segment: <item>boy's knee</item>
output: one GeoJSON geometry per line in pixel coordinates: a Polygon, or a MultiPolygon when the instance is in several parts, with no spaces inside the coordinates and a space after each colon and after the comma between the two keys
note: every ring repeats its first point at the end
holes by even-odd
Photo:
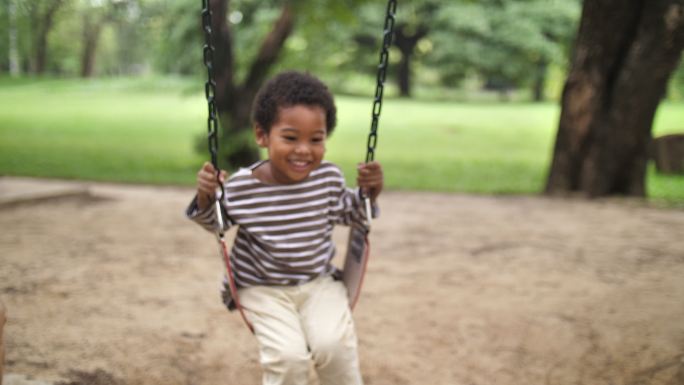
{"type": "Polygon", "coordinates": [[[262,366],[266,371],[280,376],[291,377],[297,377],[308,373],[310,362],[310,357],[308,352],[295,349],[290,349],[286,348],[278,351],[274,351],[267,357],[262,357],[262,366]]]}
{"type": "Polygon", "coordinates": [[[340,360],[347,360],[355,348],[355,347],[346,345],[342,338],[338,338],[338,336],[328,336],[324,338],[320,338],[311,346],[312,354],[317,365],[318,366],[324,366],[333,362],[336,362],[340,360]]]}

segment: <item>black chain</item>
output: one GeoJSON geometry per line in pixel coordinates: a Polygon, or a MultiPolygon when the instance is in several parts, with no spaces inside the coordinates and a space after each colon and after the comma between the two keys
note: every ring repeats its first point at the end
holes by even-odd
{"type": "Polygon", "coordinates": [[[388,0],[386,15],[383,31],[383,39],[377,76],[376,87],[372,111],[372,121],[367,143],[367,147],[366,162],[374,161],[375,149],[377,145],[377,134],[379,119],[382,107],[382,101],[384,90],[384,85],[388,63],[389,55],[389,49],[392,42],[395,20],[395,16],[397,5],[397,0],[388,0]]]}
{"type": "MultiPolygon", "coordinates": [[[[202,0],[202,23],[205,39],[205,43],[203,47],[203,60],[207,70],[207,80],[205,83],[205,94],[208,105],[208,119],[207,123],[208,129],[208,145],[212,164],[217,171],[217,181],[219,176],[218,157],[218,128],[219,124],[215,102],[216,88],[216,83],[214,79],[214,71],[213,62],[215,49],[212,42],[212,13],[210,7],[209,0],[202,0]]],[[[221,187],[221,200],[224,196],[224,191],[221,187]]]]}

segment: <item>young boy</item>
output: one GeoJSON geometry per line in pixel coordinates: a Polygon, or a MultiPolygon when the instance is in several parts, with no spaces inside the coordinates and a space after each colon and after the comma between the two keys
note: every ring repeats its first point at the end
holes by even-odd
{"type": "MultiPolygon", "coordinates": [[[[336,270],[330,262],[336,252],[331,236],[335,224],[364,223],[366,218],[361,192],[370,197],[373,205],[383,186],[383,176],[380,164],[376,162],[359,165],[357,180],[360,190],[346,188],[342,173],[337,166],[323,160],[326,142],[336,124],[336,109],[332,95],[324,84],[313,76],[296,72],[284,72],[266,83],[258,93],[253,108],[254,130],[257,144],[268,151],[268,159],[238,171],[227,179],[225,173],[221,171],[221,180],[224,185],[225,197],[221,203],[227,212],[226,227],[239,225],[231,256],[240,302],[257,338],[260,360],[263,370],[263,384],[307,384],[311,359],[322,385],[339,384],[362,384],[357,351],[357,342],[345,287],[342,282],[332,277],[336,270]]],[[[215,231],[216,170],[206,162],[198,173],[198,193],[188,209],[188,216],[210,231],[215,231]]]]}

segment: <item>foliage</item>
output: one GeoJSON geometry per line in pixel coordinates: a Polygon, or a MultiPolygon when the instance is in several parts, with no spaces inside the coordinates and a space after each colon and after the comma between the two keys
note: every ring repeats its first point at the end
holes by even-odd
{"type": "Polygon", "coordinates": [[[436,22],[438,26],[432,40],[432,53],[429,58],[430,65],[444,68],[441,78],[446,84],[453,85],[459,84],[468,76],[476,75],[485,81],[487,86],[496,89],[507,89],[528,86],[534,82],[537,69],[546,71],[547,65],[566,66],[570,42],[574,34],[579,13],[579,5],[577,1],[558,0],[512,0],[510,1],[490,1],[483,3],[451,3],[442,9],[436,22]]]}
{"type": "Polygon", "coordinates": [[[287,42],[282,58],[277,66],[277,70],[293,68],[314,73],[321,78],[334,89],[341,92],[370,94],[374,86],[371,79],[375,75],[378,59],[379,41],[381,34],[382,21],[365,17],[370,14],[382,16],[384,12],[384,1],[373,0],[364,2],[356,1],[341,7],[339,2],[331,2],[338,5],[334,8],[328,8],[326,12],[316,11],[312,12],[299,22],[295,31],[287,42]],[[370,48],[355,41],[361,30],[370,36],[370,48]],[[321,26],[325,26],[325,33],[321,33],[321,26]]]}
{"type": "Polygon", "coordinates": [[[150,11],[153,16],[153,28],[150,32],[155,35],[164,36],[164,39],[157,39],[158,44],[149,50],[155,54],[153,58],[155,68],[160,72],[187,75],[199,73],[201,63],[200,59],[202,43],[202,37],[199,32],[201,27],[198,18],[198,2],[193,2],[177,0],[163,2],[156,2],[150,11]]]}
{"type": "MultiPolygon", "coordinates": [[[[84,41],[84,29],[90,26],[102,27],[101,45],[97,52],[97,73],[106,75],[135,74],[147,67],[152,55],[147,52],[156,42],[152,17],[157,5],[163,0],[2,0],[0,10],[0,33],[7,37],[9,25],[8,6],[10,1],[16,5],[17,34],[22,72],[30,74],[33,70],[33,58],[38,30],[35,20],[52,4],[58,1],[61,5],[55,14],[48,38],[48,47],[46,68],[48,73],[70,76],[77,76],[80,72],[84,41]]],[[[8,48],[6,38],[0,41],[0,70],[6,71],[8,66],[8,48]]]]}
{"type": "MultiPolygon", "coordinates": [[[[429,26],[429,34],[419,42],[412,58],[418,84],[436,87],[455,87],[469,84],[463,80],[475,78],[491,86],[528,87],[534,80],[540,62],[548,61],[550,68],[564,68],[579,9],[577,0],[494,0],[480,1],[458,0],[417,0],[399,3],[397,23],[414,29],[424,25],[429,26]]],[[[203,39],[199,23],[199,2],[185,0],[62,0],[66,3],[56,16],[48,47],[49,73],[76,76],[80,70],[85,16],[96,12],[108,14],[97,52],[96,73],[100,75],[132,74],[152,72],[202,76],[201,49],[203,39]]],[[[372,92],[386,0],[305,0],[294,2],[297,24],[275,69],[296,68],[314,72],[340,90],[365,94],[372,92]]],[[[234,36],[237,82],[243,77],[263,38],[277,15],[281,2],[276,0],[231,0],[228,17],[234,36]]],[[[31,7],[44,6],[53,0],[10,0],[19,4],[18,34],[24,71],[28,73],[32,30],[29,18],[31,7]]],[[[7,69],[7,38],[0,41],[0,72],[7,69]]],[[[1,0],[0,19],[7,20],[7,0],[1,0]]],[[[395,66],[400,54],[393,49],[389,58],[395,66]]],[[[1,22],[0,31],[5,37],[8,23],[1,22]]],[[[390,80],[395,76],[395,68],[390,68],[390,80]]]]}
{"type": "MultiPolygon", "coordinates": [[[[31,1],[21,0],[2,0],[0,3],[0,31],[3,37],[0,43],[0,67],[3,71],[8,69],[8,41],[4,37],[9,35],[10,18],[9,11],[10,3],[14,6],[15,12],[15,17],[14,22],[16,26],[18,50],[22,72],[30,72],[34,64],[36,45],[36,39],[39,29],[43,27],[39,22],[41,16],[43,16],[51,6],[57,3],[65,3],[68,7],[70,0],[66,0],[62,2],[59,0],[35,0],[31,1]]],[[[56,12],[55,18],[59,21],[64,18],[64,6],[56,12]]]]}

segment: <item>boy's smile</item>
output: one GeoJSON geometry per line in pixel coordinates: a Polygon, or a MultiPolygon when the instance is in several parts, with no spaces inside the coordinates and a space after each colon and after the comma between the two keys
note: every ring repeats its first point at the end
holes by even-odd
{"type": "Polygon", "coordinates": [[[295,106],[279,108],[277,120],[273,124],[268,132],[257,126],[255,130],[257,143],[268,150],[269,161],[263,164],[254,170],[255,177],[266,183],[289,184],[300,182],[307,178],[311,172],[319,166],[325,153],[325,142],[327,137],[326,118],[324,110],[320,106],[295,105],[295,106]]]}

